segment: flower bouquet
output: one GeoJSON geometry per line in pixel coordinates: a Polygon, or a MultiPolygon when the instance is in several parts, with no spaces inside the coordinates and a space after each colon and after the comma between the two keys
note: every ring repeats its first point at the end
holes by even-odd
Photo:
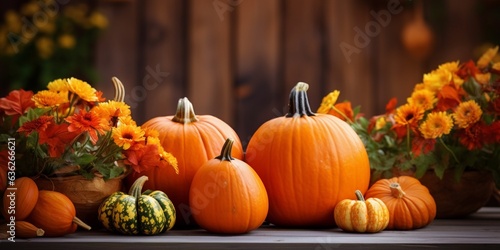
{"type": "Polygon", "coordinates": [[[36,93],[20,89],[11,91],[7,96],[0,99],[0,167],[5,172],[15,172],[15,178],[26,176],[33,178],[40,189],[54,190],[66,194],[74,204],[77,210],[77,216],[91,225],[97,225],[97,207],[111,193],[122,190],[122,179],[132,171],[140,172],[156,167],[173,167],[177,171],[177,159],[163,149],[158,138],[158,133],[154,130],[140,128],[132,118],[130,108],[123,101],[124,93],[123,86],[118,79],[113,78],[116,91],[114,100],[104,100],[101,92],[94,89],[87,83],[75,78],[53,80],[49,83],[46,90],[42,90],[36,93]]]}
{"type": "MultiPolygon", "coordinates": [[[[440,181],[451,172],[452,179],[457,183],[462,180],[465,171],[474,170],[487,178],[483,180],[486,190],[491,189],[491,178],[499,188],[500,186],[500,63],[494,60],[499,46],[488,50],[475,62],[471,60],[463,63],[457,61],[442,64],[436,69],[423,75],[423,81],[415,85],[414,90],[403,105],[398,106],[395,97],[388,102],[385,113],[368,118],[361,115],[359,107],[353,110],[349,101],[335,103],[340,93],[335,91],[325,96],[318,112],[332,114],[348,122],[361,138],[369,156],[373,180],[404,174],[411,174],[420,179],[431,170],[440,181]]],[[[486,199],[490,195],[485,191],[486,199]]]]}

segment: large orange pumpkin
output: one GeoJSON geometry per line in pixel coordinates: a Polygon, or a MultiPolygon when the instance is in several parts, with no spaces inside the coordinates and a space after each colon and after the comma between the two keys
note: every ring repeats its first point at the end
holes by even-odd
{"type": "Polygon", "coordinates": [[[56,191],[40,190],[38,200],[30,215],[26,220],[39,228],[42,228],[45,232],[44,236],[57,237],[72,233],[76,231],[78,225],[90,230],[89,226],[76,217],[76,210],[71,200],[65,195],[56,191]]]}
{"type": "Polygon", "coordinates": [[[267,215],[268,209],[268,197],[264,186],[261,180],[257,174],[248,164],[241,160],[232,158],[231,153],[232,146],[234,141],[228,138],[222,149],[220,156],[206,162],[197,172],[192,181],[190,191],[190,204],[194,218],[198,225],[208,231],[216,233],[233,234],[239,234],[248,232],[257,228],[263,223],[267,215]]]}
{"type": "Polygon", "coordinates": [[[139,173],[132,173],[127,179],[129,186],[140,176],[145,175],[149,177],[149,181],[144,185],[144,189],[160,190],[166,193],[176,207],[177,215],[176,227],[183,227],[187,225],[194,225],[189,206],[189,190],[192,179],[197,171],[205,162],[217,156],[227,137],[235,140],[232,156],[239,159],[243,159],[243,151],[241,143],[237,134],[230,126],[221,120],[211,115],[195,115],[192,103],[186,98],[181,98],[178,103],[176,114],[172,116],[156,117],[151,119],[142,125],[142,127],[156,129],[159,133],[159,137],[165,150],[173,154],[178,162],[179,171],[178,175],[173,168],[155,169],[139,173]]]}
{"type": "Polygon", "coordinates": [[[3,214],[8,218],[11,216],[15,216],[16,220],[22,221],[28,217],[32,211],[36,204],[38,199],[39,193],[38,188],[36,184],[31,178],[27,177],[20,177],[14,181],[14,185],[10,188],[16,188],[11,190],[6,190],[3,197],[3,214]]]}
{"type": "Polygon", "coordinates": [[[252,137],[247,147],[246,158],[247,163],[254,168],[261,178],[268,192],[270,205],[268,217],[268,221],[276,225],[285,226],[315,227],[320,226],[334,226],[335,222],[332,215],[336,204],[344,199],[355,199],[355,190],[359,190],[364,193],[368,187],[370,179],[370,172],[368,156],[361,140],[352,128],[345,122],[334,116],[325,114],[314,114],[310,109],[306,92],[308,88],[308,84],[300,82],[295,86],[290,95],[289,113],[282,117],[275,118],[261,125],[252,137]]]}
{"type": "Polygon", "coordinates": [[[365,198],[378,198],[386,204],[390,214],[390,220],[387,229],[409,230],[423,227],[431,223],[434,219],[436,215],[436,204],[434,199],[426,187],[420,183],[419,179],[409,176],[401,176],[388,179],[380,179],[373,184],[365,194],[365,198]]]}

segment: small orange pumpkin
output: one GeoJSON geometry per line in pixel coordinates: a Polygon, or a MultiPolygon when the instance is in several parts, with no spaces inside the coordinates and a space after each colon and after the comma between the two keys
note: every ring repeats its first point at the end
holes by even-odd
{"type": "Polygon", "coordinates": [[[266,218],[268,210],[268,198],[266,190],[261,180],[255,171],[247,164],[243,161],[236,159],[231,156],[231,151],[234,140],[228,138],[222,149],[220,156],[206,162],[197,172],[192,181],[190,191],[190,204],[193,216],[198,225],[210,232],[229,234],[239,234],[248,232],[259,227],[266,218]]]}
{"type": "Polygon", "coordinates": [[[45,232],[44,236],[54,237],[63,236],[75,232],[77,228],[77,225],[81,226],[86,229],[90,230],[90,226],[89,226],[76,217],[76,210],[74,205],[70,199],[65,195],[59,192],[46,190],[39,190],[38,202],[36,204],[27,220],[37,227],[42,228],[45,232]]]}
{"type": "Polygon", "coordinates": [[[419,180],[414,177],[408,176],[401,176],[388,179],[380,179],[373,184],[366,193],[364,197],[371,198],[379,198],[385,203],[390,213],[390,221],[387,229],[408,230],[420,228],[426,226],[432,222],[436,215],[436,204],[434,199],[427,188],[421,184],[419,180]]]}
{"type": "Polygon", "coordinates": [[[178,103],[176,114],[172,116],[155,117],[143,124],[141,127],[155,129],[159,134],[159,138],[165,150],[175,156],[178,162],[179,173],[177,174],[173,168],[167,168],[161,169],[157,168],[144,172],[138,173],[132,172],[127,179],[127,185],[131,186],[136,179],[144,175],[149,177],[149,181],[144,185],[144,189],[160,190],[166,193],[175,206],[177,213],[176,227],[193,226],[189,205],[189,189],[193,178],[199,168],[207,161],[214,158],[220,153],[220,149],[227,138],[235,138],[234,146],[232,156],[238,159],[243,159],[243,149],[237,134],[228,124],[214,116],[208,115],[195,115],[192,103],[186,98],[181,98],[178,103]]]}
{"type": "Polygon", "coordinates": [[[345,199],[339,202],[334,209],[334,218],[338,227],[347,232],[374,233],[384,230],[388,225],[390,216],[388,209],[384,203],[384,202],[377,198],[369,198],[365,200],[362,193],[358,190],[354,191],[358,200],[345,199]]]}
{"type": "Polygon", "coordinates": [[[20,221],[25,220],[29,216],[36,204],[38,199],[39,193],[38,188],[36,184],[31,178],[27,177],[20,177],[14,181],[14,185],[12,191],[9,190],[4,193],[3,198],[3,210],[4,216],[13,215],[16,219],[20,221]]]}

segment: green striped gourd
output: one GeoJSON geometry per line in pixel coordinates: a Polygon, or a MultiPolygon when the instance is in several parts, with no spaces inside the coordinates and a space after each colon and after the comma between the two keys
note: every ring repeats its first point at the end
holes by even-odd
{"type": "Polygon", "coordinates": [[[121,192],[117,192],[109,196],[100,206],[98,210],[98,219],[107,230],[128,235],[153,235],[161,233],[171,229],[175,223],[176,217],[176,212],[173,204],[165,193],[161,191],[146,191],[141,194],[144,183],[148,180],[148,176],[142,176],[135,181],[131,187],[128,194],[121,192]]]}

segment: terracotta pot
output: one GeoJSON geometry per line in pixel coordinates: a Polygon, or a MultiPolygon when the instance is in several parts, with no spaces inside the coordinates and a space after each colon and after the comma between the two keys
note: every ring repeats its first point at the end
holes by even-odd
{"type": "Polygon", "coordinates": [[[97,211],[100,204],[111,194],[118,191],[122,191],[123,185],[122,180],[125,175],[105,181],[101,176],[96,176],[92,179],[87,179],[82,176],[56,177],[46,178],[48,177],[41,177],[33,178],[40,190],[49,190],[61,192],[67,196],[74,203],[76,210],[76,216],[93,228],[100,228],[101,226],[97,218],[97,211]]]}
{"type": "Polygon", "coordinates": [[[462,218],[475,212],[485,205],[489,200],[494,189],[494,183],[491,174],[478,171],[465,171],[459,181],[455,180],[453,171],[445,171],[443,178],[441,180],[435,175],[433,171],[429,171],[420,179],[421,183],[427,187],[434,198],[437,206],[437,213],[436,218],[462,218]]]}

